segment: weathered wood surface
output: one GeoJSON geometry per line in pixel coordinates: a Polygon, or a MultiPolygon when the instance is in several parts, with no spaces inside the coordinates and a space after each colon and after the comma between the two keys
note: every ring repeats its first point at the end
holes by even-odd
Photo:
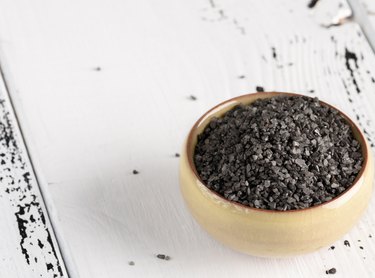
{"type": "Polygon", "coordinates": [[[4,84],[1,78],[0,83],[0,209],[0,231],[1,235],[0,246],[0,277],[67,277],[57,242],[47,214],[34,172],[26,149],[9,99],[4,84]]]}
{"type": "MultiPolygon", "coordinates": [[[[325,270],[334,267],[338,270],[334,277],[375,277],[375,199],[357,226],[342,239],[334,244],[335,250],[323,249],[312,254],[283,260],[254,258],[233,252],[214,241],[195,223],[185,207],[178,186],[178,153],[189,129],[198,117],[212,106],[230,97],[255,91],[257,86],[269,90],[298,92],[317,97],[333,104],[351,116],[362,128],[371,142],[375,143],[375,57],[358,24],[354,22],[328,27],[337,21],[337,15],[346,14],[349,8],[344,1],[321,0],[311,10],[305,1],[258,1],[254,0],[160,1],[84,1],[8,0],[0,2],[0,57],[21,124],[34,160],[38,161],[48,183],[52,198],[55,203],[64,235],[79,273],[83,278],[131,277],[326,277],[325,270]],[[168,254],[173,259],[166,261],[155,258],[156,253],[168,254]],[[350,240],[351,247],[343,246],[344,239],[350,240]],[[139,175],[132,175],[132,169],[138,169],[139,175]],[[134,267],[127,264],[134,260],[134,267]],[[189,95],[197,97],[194,102],[189,95]]],[[[1,229],[5,237],[14,235],[1,229]]],[[[7,254],[3,247],[1,254],[7,254]]]]}
{"type": "Polygon", "coordinates": [[[359,0],[359,4],[360,3],[362,4],[364,9],[367,14],[370,21],[375,25],[375,2],[370,0],[359,0]]]}

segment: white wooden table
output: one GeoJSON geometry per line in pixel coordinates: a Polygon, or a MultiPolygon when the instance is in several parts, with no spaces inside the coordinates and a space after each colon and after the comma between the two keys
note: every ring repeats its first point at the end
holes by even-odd
{"type": "MultiPolygon", "coordinates": [[[[99,278],[128,277],[327,277],[325,270],[335,267],[338,272],[331,277],[375,277],[375,198],[358,224],[342,239],[334,243],[335,249],[326,248],[308,255],[286,259],[262,259],[239,254],[214,241],[195,223],[185,206],[179,191],[177,153],[181,148],[187,132],[197,118],[212,106],[230,97],[256,91],[256,86],[268,90],[299,92],[318,97],[342,109],[358,123],[371,141],[375,144],[375,55],[356,18],[338,26],[328,26],[339,22],[337,15],[345,15],[352,10],[345,0],[321,0],[312,8],[307,7],[308,1],[278,0],[218,0],[194,1],[54,0],[0,0],[0,61],[5,82],[0,84],[0,123],[9,123],[13,131],[12,140],[17,143],[21,164],[13,164],[9,156],[0,174],[0,178],[6,176],[5,166],[12,166],[10,172],[22,190],[21,196],[4,181],[0,183],[0,277],[66,277],[99,278]],[[23,145],[8,94],[12,100],[27,147],[23,145]],[[154,256],[159,253],[172,256],[168,262],[154,256]],[[344,246],[343,240],[349,240],[351,247],[344,246]],[[131,174],[134,169],[139,171],[138,175],[131,174]],[[25,181],[25,171],[30,173],[25,181]]],[[[370,9],[370,0],[357,1],[364,9],[370,9]]],[[[366,12],[366,19],[375,26],[375,16],[366,12]]],[[[10,152],[9,146],[3,145],[1,151],[10,152]]]]}

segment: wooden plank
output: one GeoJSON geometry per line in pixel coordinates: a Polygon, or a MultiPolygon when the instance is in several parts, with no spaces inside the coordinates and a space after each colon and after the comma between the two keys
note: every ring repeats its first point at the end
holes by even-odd
{"type": "Polygon", "coordinates": [[[353,12],[353,20],[357,22],[361,27],[361,28],[373,50],[375,49],[375,16],[374,18],[375,13],[373,12],[373,8],[375,8],[373,1],[361,0],[349,0],[349,2],[353,12]]]}
{"type": "Polygon", "coordinates": [[[360,0],[359,3],[363,5],[363,7],[367,14],[369,19],[372,23],[374,26],[375,24],[375,5],[374,1],[366,0],[360,0]]]}
{"type": "Polygon", "coordinates": [[[325,270],[335,266],[338,272],[335,277],[373,277],[375,272],[375,204],[373,199],[367,212],[351,232],[334,244],[335,250],[323,249],[312,254],[283,260],[255,258],[236,253],[220,245],[203,232],[186,210],[178,188],[178,159],[173,156],[181,148],[184,138],[194,121],[205,111],[222,100],[254,90],[260,86],[267,90],[300,92],[321,98],[337,106],[358,122],[373,143],[375,136],[374,91],[375,57],[357,23],[353,22],[327,28],[340,11],[349,8],[346,2],[322,0],[311,10],[305,1],[238,0],[182,1],[86,1],[11,0],[0,2],[0,18],[1,58],[26,138],[35,160],[39,160],[58,210],[61,225],[81,277],[250,277],[325,277],[325,270]],[[163,261],[154,257],[158,252],[172,256],[171,261],[163,261]],[[343,239],[351,241],[351,248],[344,246],[343,239]],[[140,173],[133,176],[132,169],[137,169],[140,173]],[[135,266],[128,265],[128,261],[135,261],[135,266]],[[198,100],[191,100],[190,95],[196,96],[198,100]]]}
{"type": "Polygon", "coordinates": [[[1,78],[0,83],[0,196],[1,213],[0,218],[1,227],[0,256],[0,277],[67,277],[64,265],[59,250],[38,185],[35,175],[16,120],[3,80],[1,78]]]}

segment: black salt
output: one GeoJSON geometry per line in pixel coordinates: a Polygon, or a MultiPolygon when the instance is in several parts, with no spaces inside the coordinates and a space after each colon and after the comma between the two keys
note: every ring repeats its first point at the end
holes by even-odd
{"type": "Polygon", "coordinates": [[[332,269],[326,270],[326,274],[335,274],[336,273],[336,269],[334,268],[330,268],[332,269]]]}
{"type": "Polygon", "coordinates": [[[260,99],[249,105],[240,105],[235,107],[220,118],[213,118],[202,133],[198,135],[198,141],[195,149],[194,160],[198,174],[207,187],[229,200],[243,204],[251,207],[276,210],[290,210],[306,208],[329,201],[344,191],[352,184],[361,168],[363,160],[360,145],[353,135],[351,128],[343,117],[336,111],[319,103],[317,98],[294,96],[280,96],[266,99],[260,99]]]}
{"type": "Polygon", "coordinates": [[[157,254],[159,255],[156,255],[156,257],[163,260],[168,260],[166,261],[170,260],[170,257],[167,255],[161,254],[157,254]]]}
{"type": "Polygon", "coordinates": [[[319,0],[311,0],[308,4],[308,8],[314,8],[317,3],[319,0]]]}
{"type": "Polygon", "coordinates": [[[345,246],[350,247],[350,242],[347,240],[345,240],[344,243],[345,246]]]}

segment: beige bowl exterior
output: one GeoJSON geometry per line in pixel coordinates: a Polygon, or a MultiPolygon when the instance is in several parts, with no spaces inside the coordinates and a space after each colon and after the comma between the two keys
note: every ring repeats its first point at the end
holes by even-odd
{"type": "Polygon", "coordinates": [[[259,98],[267,98],[282,94],[290,95],[294,94],[271,92],[244,95],[224,102],[213,108],[200,118],[191,130],[182,152],[180,164],[180,183],[182,194],[193,216],[204,229],[218,241],[236,250],[252,255],[264,257],[280,257],[291,256],[311,252],[328,245],[339,239],[352,228],[366,208],[371,197],[374,174],[373,159],[367,142],[361,132],[347,116],[342,113],[352,127],[354,134],[361,144],[364,157],[363,167],[356,180],[352,186],[342,194],[328,202],[317,206],[301,210],[285,211],[276,211],[251,208],[225,199],[205,186],[200,180],[196,172],[192,157],[197,140],[197,135],[200,134],[213,116],[219,117],[232,108],[240,103],[248,104],[259,98]]]}

